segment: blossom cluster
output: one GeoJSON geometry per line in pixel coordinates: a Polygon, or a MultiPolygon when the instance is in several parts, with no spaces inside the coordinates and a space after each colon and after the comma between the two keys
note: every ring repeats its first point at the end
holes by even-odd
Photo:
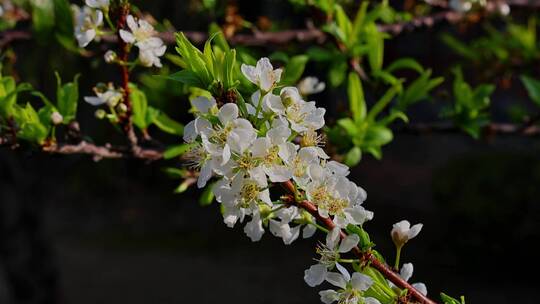
{"type": "MultiPolygon", "coordinates": [[[[162,39],[158,37],[158,33],[150,23],[142,19],[138,19],[131,15],[128,15],[126,20],[127,28],[119,30],[119,34],[122,41],[130,45],[136,46],[139,50],[138,61],[142,66],[149,67],[162,67],[160,57],[165,54],[166,47],[162,39]]],[[[110,27],[114,29],[114,25],[108,20],[109,4],[109,0],[86,0],[85,4],[82,8],[74,4],[72,6],[74,21],[74,33],[80,47],[85,47],[91,42],[108,33],[103,29],[106,19],[110,27]]],[[[105,55],[105,61],[109,63],[115,62],[117,59],[116,53],[109,51],[105,55]]],[[[121,64],[128,64],[124,62],[121,64]]]]}
{"type": "Polygon", "coordinates": [[[191,145],[191,149],[185,156],[191,167],[199,171],[197,184],[199,188],[205,187],[212,177],[217,179],[211,186],[216,199],[221,205],[225,224],[230,227],[245,221],[244,232],[253,241],[259,241],[267,229],[286,244],[290,244],[301,236],[306,239],[316,232],[316,224],[313,216],[306,211],[272,196],[270,190],[275,184],[292,182],[298,193],[317,207],[320,216],[331,219],[337,226],[328,233],[326,244],[319,246],[320,260],[306,271],[305,281],[312,287],[326,281],[341,289],[320,291],[322,302],[356,303],[360,300],[370,303],[380,303],[375,298],[363,297],[363,293],[374,283],[369,276],[356,272],[351,275],[340,263],[340,254],[346,253],[359,244],[359,236],[353,234],[340,241],[340,231],[350,224],[360,225],[373,218],[373,213],[362,206],[367,197],[366,192],[349,179],[349,167],[331,159],[323,150],[324,138],[318,133],[325,124],[325,109],[316,106],[315,102],[304,100],[304,96],[320,91],[324,87],[314,79],[308,79],[303,85],[302,94],[297,87],[279,87],[282,69],[274,69],[268,58],[261,58],[255,66],[242,65],[241,70],[244,76],[258,87],[246,104],[228,103],[221,105],[211,96],[199,96],[191,100],[195,117],[184,129],[184,140],[191,145]]]}

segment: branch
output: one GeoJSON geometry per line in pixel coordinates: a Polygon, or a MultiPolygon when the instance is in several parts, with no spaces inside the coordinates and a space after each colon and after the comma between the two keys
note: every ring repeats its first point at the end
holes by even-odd
{"type": "Polygon", "coordinates": [[[0,49],[2,49],[13,42],[13,41],[24,40],[29,40],[32,38],[32,34],[30,31],[14,30],[5,30],[7,31],[0,32],[0,49]]]}
{"type": "MultiPolygon", "coordinates": [[[[402,289],[407,289],[410,294],[421,304],[436,304],[436,302],[425,296],[397,274],[387,265],[381,262],[369,252],[362,252],[357,246],[352,249],[352,252],[362,261],[369,262],[371,266],[372,266],[380,272],[395,285],[402,289]]],[[[319,213],[317,207],[312,203],[306,200],[295,202],[297,206],[307,211],[326,227],[330,230],[337,226],[330,218],[322,217],[319,213]]],[[[283,187],[293,194],[296,192],[295,187],[291,181],[282,183],[283,187]]],[[[341,230],[340,235],[341,239],[347,236],[345,232],[341,230]]],[[[292,199],[293,203],[294,199],[292,199]]]]}
{"type": "Polygon", "coordinates": [[[75,145],[63,144],[60,145],[54,144],[42,147],[42,151],[53,154],[61,154],[66,155],[83,154],[93,156],[94,161],[105,159],[135,158],[151,161],[155,161],[163,158],[163,153],[161,150],[147,149],[139,147],[138,152],[132,151],[130,152],[131,149],[125,148],[118,148],[114,149],[109,143],[104,146],[99,146],[82,140],[80,143],[75,145]]]}
{"type": "MultiPolygon", "coordinates": [[[[132,114],[132,104],[130,99],[129,76],[129,69],[126,64],[120,64],[121,80],[122,84],[121,85],[123,92],[123,103],[126,107],[126,111],[121,118],[123,125],[124,132],[126,135],[132,147],[134,154],[138,154],[141,153],[141,149],[138,145],[138,140],[133,127],[132,114]]],[[[120,53],[119,58],[122,63],[126,63],[129,61],[130,45],[121,39],[119,32],[127,27],[127,17],[130,12],[130,8],[129,1],[125,3],[121,3],[117,10],[118,17],[116,39],[119,45],[120,53]]]]}
{"type": "MultiPolygon", "coordinates": [[[[540,135],[540,127],[534,125],[535,122],[531,120],[524,125],[505,123],[493,123],[489,124],[483,128],[483,132],[486,136],[495,135],[514,135],[535,137],[540,135]]],[[[450,133],[463,133],[463,130],[451,123],[417,123],[413,124],[408,124],[396,130],[405,133],[409,133],[419,135],[439,133],[439,134],[450,133]]]]}

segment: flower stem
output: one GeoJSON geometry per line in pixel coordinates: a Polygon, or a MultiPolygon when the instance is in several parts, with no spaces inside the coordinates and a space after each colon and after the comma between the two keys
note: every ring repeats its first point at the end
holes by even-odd
{"type": "Polygon", "coordinates": [[[394,265],[394,269],[397,271],[399,270],[400,258],[402,246],[400,246],[396,248],[396,256],[394,265]]]}
{"type": "Polygon", "coordinates": [[[329,231],[329,230],[322,226],[314,222],[312,222],[308,223],[314,226],[318,229],[326,233],[330,232],[329,231]]]}

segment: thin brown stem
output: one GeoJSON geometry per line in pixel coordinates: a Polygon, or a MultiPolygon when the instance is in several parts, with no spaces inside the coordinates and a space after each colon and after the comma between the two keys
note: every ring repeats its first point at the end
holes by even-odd
{"type": "MultiPolygon", "coordinates": [[[[125,112],[120,118],[125,133],[133,149],[134,153],[138,153],[139,148],[138,145],[138,140],[134,130],[132,119],[132,104],[130,99],[129,76],[129,67],[124,64],[119,65],[121,76],[121,86],[123,93],[123,103],[126,107],[125,112]]],[[[120,34],[120,30],[123,30],[127,28],[127,17],[130,11],[130,7],[129,2],[125,1],[120,4],[117,10],[117,39],[119,47],[119,58],[121,62],[129,62],[130,45],[121,39],[120,34]]]]}
{"type": "Polygon", "coordinates": [[[99,146],[82,140],[80,143],[72,145],[64,144],[53,144],[42,147],[42,151],[53,154],[74,155],[79,154],[90,155],[96,161],[107,159],[134,158],[151,161],[155,161],[163,158],[163,150],[140,148],[137,153],[133,153],[130,148],[123,147],[119,148],[113,148],[111,145],[107,144],[103,146],[99,146]]]}

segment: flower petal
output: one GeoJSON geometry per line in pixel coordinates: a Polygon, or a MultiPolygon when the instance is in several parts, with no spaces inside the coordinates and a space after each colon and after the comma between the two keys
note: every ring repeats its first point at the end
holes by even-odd
{"type": "Polygon", "coordinates": [[[356,272],[352,275],[351,282],[352,287],[358,290],[363,291],[367,290],[373,284],[373,280],[368,276],[364,274],[357,272],[356,272]]]}
{"type": "Polygon", "coordinates": [[[313,287],[320,285],[325,280],[327,272],[327,267],[321,264],[314,264],[316,265],[312,265],[309,269],[305,270],[304,275],[304,279],[308,286],[313,287]]]}

